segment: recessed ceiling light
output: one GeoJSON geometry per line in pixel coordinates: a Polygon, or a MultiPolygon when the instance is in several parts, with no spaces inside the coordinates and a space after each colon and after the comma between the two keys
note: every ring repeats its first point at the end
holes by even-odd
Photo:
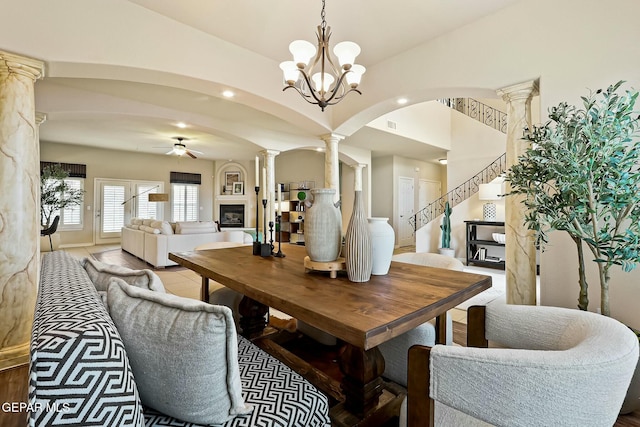
{"type": "Polygon", "coordinates": [[[407,103],[408,101],[408,99],[406,98],[400,98],[396,100],[399,105],[403,105],[407,103]]]}
{"type": "Polygon", "coordinates": [[[235,96],[234,92],[233,92],[229,90],[226,90],[222,92],[222,95],[227,98],[231,98],[235,96]]]}
{"type": "Polygon", "coordinates": [[[176,126],[182,129],[186,128],[188,126],[183,122],[179,122],[175,124],[177,125],[176,126]]]}

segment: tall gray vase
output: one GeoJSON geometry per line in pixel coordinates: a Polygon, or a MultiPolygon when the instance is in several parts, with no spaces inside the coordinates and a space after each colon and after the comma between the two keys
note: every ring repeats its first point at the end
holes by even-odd
{"type": "Polygon", "coordinates": [[[305,221],[305,243],[306,251],[312,261],[321,262],[330,262],[334,261],[338,258],[341,247],[342,235],[342,220],[340,210],[337,203],[332,202],[336,191],[335,189],[324,188],[311,190],[313,196],[313,204],[307,211],[305,221]]]}
{"type": "Polygon", "coordinates": [[[354,207],[345,236],[345,259],[347,274],[350,281],[355,282],[365,282],[369,281],[372,270],[372,242],[367,219],[365,214],[361,191],[355,191],[354,207]]]}

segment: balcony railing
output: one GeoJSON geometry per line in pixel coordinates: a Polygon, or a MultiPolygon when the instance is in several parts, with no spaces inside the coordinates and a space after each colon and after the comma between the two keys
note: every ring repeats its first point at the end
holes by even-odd
{"type": "Polygon", "coordinates": [[[506,134],[507,130],[507,114],[490,106],[472,98],[445,98],[438,101],[492,128],[506,134]]]}
{"type": "Polygon", "coordinates": [[[445,195],[434,201],[418,212],[409,220],[413,227],[414,232],[443,213],[445,204],[447,200],[452,208],[456,205],[467,199],[479,190],[479,184],[488,183],[506,171],[506,152],[491,163],[474,176],[445,195]]]}

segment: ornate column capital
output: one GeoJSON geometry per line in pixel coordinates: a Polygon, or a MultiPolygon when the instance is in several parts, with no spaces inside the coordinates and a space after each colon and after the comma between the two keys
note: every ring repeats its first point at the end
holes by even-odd
{"type": "Polygon", "coordinates": [[[272,158],[280,154],[280,151],[276,150],[266,149],[259,152],[266,158],[272,157],[270,158],[272,158]]]}
{"type": "Polygon", "coordinates": [[[35,59],[29,58],[6,52],[0,50],[0,75],[17,74],[27,77],[34,81],[44,76],[44,62],[35,59]]]}
{"type": "Polygon", "coordinates": [[[539,92],[539,84],[537,79],[513,85],[500,89],[496,91],[498,95],[502,97],[505,102],[510,103],[516,101],[525,101],[533,96],[537,95],[539,92]]]}
{"type": "Polygon", "coordinates": [[[331,142],[337,143],[342,140],[345,139],[345,136],[339,134],[333,133],[328,133],[330,134],[325,134],[320,136],[320,140],[321,138],[327,144],[331,142]]]}

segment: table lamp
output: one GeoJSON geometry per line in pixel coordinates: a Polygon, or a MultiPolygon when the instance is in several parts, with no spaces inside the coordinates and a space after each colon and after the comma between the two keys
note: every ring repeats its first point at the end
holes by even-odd
{"type": "Polygon", "coordinates": [[[490,202],[483,204],[483,221],[496,221],[496,205],[492,201],[499,200],[503,192],[501,183],[489,183],[485,184],[479,184],[479,200],[485,200],[490,202]]]}

